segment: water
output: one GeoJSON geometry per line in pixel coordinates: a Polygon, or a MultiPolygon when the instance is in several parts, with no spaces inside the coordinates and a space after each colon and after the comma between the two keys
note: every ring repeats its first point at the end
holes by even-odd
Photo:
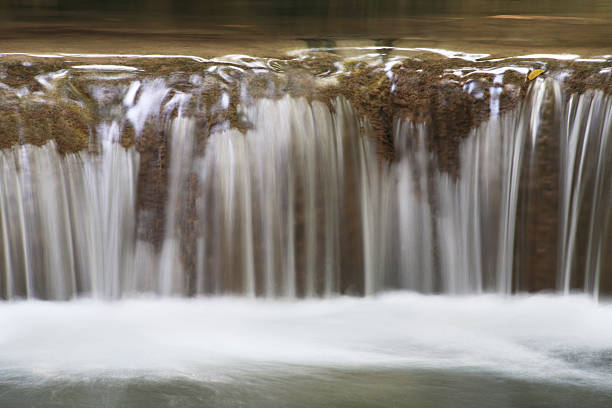
{"type": "MultiPolygon", "coordinates": [[[[351,140],[360,124],[347,102],[338,99],[334,116],[322,103],[308,104],[305,100],[284,98],[278,101],[259,101],[243,114],[257,126],[245,134],[235,130],[221,130],[210,137],[203,156],[194,156],[194,121],[185,117],[169,121],[172,145],[168,179],[168,200],[163,216],[165,233],[159,254],[148,242],[138,238],[137,229],[145,229],[151,215],[146,209],[136,213],[137,170],[140,158],[134,148],[124,149],[117,143],[119,124],[103,125],[101,151],[95,155],[78,153],[60,157],[53,142],[41,147],[19,146],[3,153],[3,236],[4,294],[9,299],[21,296],[66,300],[81,292],[95,296],[114,297],[146,291],[168,294],[209,293],[218,294],[232,292],[248,295],[284,296],[328,294],[340,292],[341,255],[350,256],[340,240],[349,241],[340,211],[343,206],[364,217],[373,218],[373,202],[358,197],[371,195],[364,170],[365,162],[375,163],[374,153],[365,137],[351,140]],[[189,176],[194,178],[202,195],[190,198],[189,176]],[[343,205],[344,190],[355,191],[354,202],[343,205]],[[195,217],[198,221],[186,228],[186,217],[195,217]],[[184,260],[190,245],[194,245],[191,259],[184,260]],[[59,175],[46,182],[42,180],[49,174],[59,175]],[[35,230],[38,240],[30,239],[35,230]]],[[[148,94],[145,88],[137,104],[128,109],[126,117],[133,122],[137,137],[147,117],[151,99],[160,101],[166,92],[148,94]]],[[[364,270],[373,266],[356,264],[364,274],[373,274],[364,270]]],[[[362,280],[348,276],[349,286],[362,280]]]]}
{"type": "Polygon", "coordinates": [[[455,181],[447,174],[434,171],[434,183],[427,182],[431,167],[425,144],[429,129],[423,124],[397,122],[395,134],[396,142],[404,150],[412,143],[417,146],[402,154],[396,167],[398,176],[398,215],[392,213],[391,218],[399,221],[399,241],[401,270],[410,273],[399,280],[410,281],[405,287],[427,292],[434,288],[433,274],[434,235],[438,236],[439,266],[443,291],[451,292],[498,291],[504,293],[530,285],[521,281],[527,268],[534,266],[528,249],[515,255],[517,241],[529,241],[538,246],[546,245],[535,240],[537,232],[516,230],[529,223],[543,223],[542,218],[551,216],[532,209],[519,201],[544,203],[543,193],[528,185],[544,175],[538,172],[538,152],[552,143],[559,144],[554,155],[545,160],[559,160],[552,167],[559,167],[559,180],[552,179],[546,188],[557,194],[548,211],[553,217],[552,243],[559,260],[552,258],[550,268],[557,271],[556,287],[566,293],[578,285],[598,296],[597,282],[603,270],[607,270],[602,261],[608,226],[610,191],[603,185],[609,163],[610,100],[599,92],[588,92],[580,96],[572,95],[566,104],[558,81],[538,81],[532,89],[529,100],[521,110],[503,116],[492,116],[490,120],[474,130],[460,148],[461,163],[459,180],[455,181]],[[579,223],[579,218],[584,216],[584,206],[589,206],[590,222],[579,223]],[[559,123],[554,135],[546,135],[551,120],[559,123]],[[440,210],[433,216],[432,205],[438,204],[440,210]],[[418,240],[406,231],[419,231],[418,240]],[[595,117],[597,125],[587,125],[595,117]],[[579,250],[577,242],[587,245],[579,250]],[[414,276],[414,271],[421,271],[420,276],[414,276]],[[517,264],[523,273],[516,273],[517,264]]]}
{"type": "MultiPolygon", "coordinates": [[[[439,170],[441,157],[431,153],[436,129],[425,123],[396,119],[392,130],[397,161],[379,163],[373,129],[342,96],[329,104],[297,97],[254,98],[248,89],[249,75],[237,81],[215,64],[206,79],[192,73],[188,85],[159,78],[143,81],[120,77],[119,87],[91,81],[90,93],[98,101],[101,120],[95,124],[96,140],[89,140],[89,150],[60,155],[53,140],[41,146],[17,145],[1,153],[2,183],[0,230],[3,235],[1,292],[4,298],[68,299],[80,295],[109,298],[127,297],[144,292],[164,295],[225,294],[272,297],[326,297],[340,293],[370,294],[389,289],[408,289],[428,293],[511,293],[524,290],[583,290],[596,298],[608,288],[611,209],[610,164],[612,101],[602,91],[590,90],[581,95],[565,95],[561,79],[535,79],[522,103],[503,114],[496,110],[457,144],[457,173],[439,170]],[[208,132],[201,115],[230,115],[231,87],[206,102],[200,92],[215,83],[230,80],[242,90],[235,113],[240,131],[229,120],[215,122],[208,132]],[[122,147],[127,130],[132,129],[135,146],[122,147]]],[[[269,78],[266,93],[273,95],[280,91],[269,78]]],[[[246,60],[255,72],[264,63],[246,60]]],[[[59,77],[45,82],[52,92],[59,77]]],[[[492,93],[490,104],[497,106],[499,95],[492,93]]]]}
{"type": "Polygon", "coordinates": [[[174,54],[208,56],[231,54],[246,54],[258,56],[278,55],[296,48],[349,45],[431,47],[500,54],[534,52],[572,53],[594,55],[609,54],[609,39],[612,34],[612,7],[607,0],[569,1],[531,1],[493,2],[481,0],[458,1],[347,0],[323,1],[301,0],[232,0],[221,3],[196,1],[144,0],[133,1],[1,0],[0,5],[0,48],[4,52],[46,53],[50,52],[145,54],[174,54]]]}
{"type": "Polygon", "coordinates": [[[605,323],[612,317],[610,305],[598,305],[583,296],[562,297],[547,295],[507,298],[495,296],[464,297],[426,296],[410,293],[395,293],[367,299],[347,298],[319,301],[262,301],[232,298],[205,299],[137,299],[111,303],[86,300],[65,303],[21,302],[4,305],[0,310],[0,323],[5,329],[0,336],[0,390],[5,406],[64,406],[71,403],[83,406],[146,406],[152,404],[191,406],[327,406],[387,406],[394,403],[404,406],[448,406],[458,399],[476,406],[521,406],[525,404],[560,406],[605,406],[612,395],[610,361],[612,354],[612,333],[605,323]]]}
{"type": "Polygon", "coordinates": [[[31,5],[0,1],[0,112],[0,223],[0,385],[0,407],[231,406],[344,406],[607,407],[612,399],[612,310],[607,297],[612,291],[612,161],[612,100],[610,96],[610,7],[604,2],[514,2],[501,8],[493,2],[350,2],[265,2],[266,8],[232,0],[221,6],[189,2],[89,2],[37,1],[31,5]],[[547,72],[531,82],[525,77],[535,67],[547,72]],[[84,29],[83,16],[94,22],[84,29]]]}

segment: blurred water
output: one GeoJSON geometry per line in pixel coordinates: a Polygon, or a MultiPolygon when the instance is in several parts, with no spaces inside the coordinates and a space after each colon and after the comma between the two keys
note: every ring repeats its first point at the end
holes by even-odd
{"type": "MultiPolygon", "coordinates": [[[[150,292],[164,295],[223,294],[291,298],[353,293],[371,294],[387,289],[408,289],[426,293],[503,293],[555,289],[565,294],[579,289],[596,297],[607,292],[610,270],[608,253],[612,207],[610,148],[612,100],[601,91],[588,91],[581,95],[565,95],[559,78],[535,79],[523,103],[500,116],[496,111],[459,144],[458,178],[441,170],[426,144],[436,129],[430,124],[396,119],[393,132],[398,161],[379,163],[369,123],[361,122],[353,106],[344,98],[334,99],[330,104],[287,96],[278,99],[252,98],[246,90],[247,79],[240,79],[241,95],[236,115],[247,129],[242,133],[225,122],[214,125],[210,136],[202,139],[202,112],[228,112],[231,95],[224,90],[206,106],[199,93],[204,79],[195,75],[179,89],[162,78],[127,81],[114,89],[95,82],[91,89],[110,119],[97,124],[96,152],[58,153],[54,141],[42,146],[22,145],[0,152],[0,266],[0,296],[8,300],[21,298],[68,299],[80,296],[119,298],[150,292]],[[167,169],[167,188],[154,180],[139,147],[122,148],[119,141],[126,125],[132,125],[136,141],[148,137],[148,149],[170,149],[162,162],[167,169]],[[529,225],[545,225],[547,235],[528,229],[529,225]],[[543,201],[542,190],[554,192],[552,203],[543,201]],[[558,174],[541,170],[539,166],[559,166],[558,174]],[[201,111],[187,111],[196,104],[201,111]]],[[[219,77],[233,79],[219,67],[219,77]]],[[[219,78],[210,73],[204,78],[211,82],[219,78]]],[[[254,58],[249,64],[265,64],[254,58]]],[[[46,84],[53,91],[52,78],[46,84]]]]}
{"type": "MultiPolygon", "coordinates": [[[[597,298],[610,221],[609,154],[611,100],[599,91],[567,97],[558,95],[559,83],[538,80],[527,107],[498,118],[499,100],[491,98],[492,119],[473,131],[461,147],[461,180],[437,173],[429,180],[430,158],[424,148],[403,149],[401,136],[425,137],[427,126],[397,120],[395,134],[399,158],[388,173],[376,169],[373,148],[359,136],[360,120],[345,100],[335,101],[334,109],[300,99],[261,100],[240,113],[257,125],[245,134],[222,127],[214,129],[205,155],[194,147],[195,119],[180,114],[190,95],[170,90],[164,80],[133,81],[120,100],[122,119],[99,124],[98,154],[78,153],[59,157],[53,145],[16,147],[0,154],[0,248],[2,295],[17,301],[0,303],[0,407],[301,406],[609,407],[612,400],[612,307],[569,292],[578,286],[597,298]],[[521,172],[536,162],[536,143],[543,105],[552,106],[564,129],[560,134],[560,236],[556,284],[567,296],[425,296],[409,293],[387,293],[362,299],[338,297],[337,292],[373,293],[385,288],[409,288],[425,292],[472,293],[489,290],[505,293],[521,287],[513,253],[522,235],[514,226],[530,224],[528,214],[517,207],[521,172]],[[117,145],[123,124],[129,122],[139,137],[149,119],[161,113],[171,136],[168,200],[160,253],[138,237],[135,199],[140,153],[117,145]],[[209,221],[194,238],[199,255],[185,275],[178,242],[187,241],[180,227],[183,193],[192,174],[197,174],[205,191],[217,191],[213,201],[197,203],[196,212],[209,221]],[[256,300],[245,298],[137,298],[112,302],[82,299],[64,303],[19,300],[20,296],[66,299],[82,294],[111,298],[139,292],[169,295],[201,293],[285,296],[286,300],[256,300]],[[342,230],[342,188],[349,185],[358,233],[342,230]],[[289,301],[294,295],[327,295],[325,300],[289,301]],[[293,238],[296,223],[303,242],[298,251],[293,238]],[[431,207],[432,183],[440,208],[431,207]],[[352,151],[342,141],[350,133],[352,151]],[[359,244],[342,249],[351,238],[359,244]]],[[[294,48],[311,48],[343,54],[343,45],[375,46],[384,61],[386,48],[427,50],[462,49],[461,57],[533,54],[539,60],[547,52],[593,56],[610,55],[612,3],[605,1],[309,1],[126,1],[0,0],[0,52],[222,55],[241,52],[274,57],[294,48]]],[[[112,70],[127,78],[134,69],[115,65],[76,65],[73,70],[112,70]]],[[[48,91],[65,71],[37,78],[48,91]]],[[[207,109],[228,109],[227,93],[207,109]]],[[[30,92],[23,87],[13,91],[19,99],[30,92]]]]}
{"type": "Polygon", "coordinates": [[[0,385],[3,407],[24,406],[59,406],[70,403],[80,406],[143,406],[162,403],[181,406],[386,406],[449,406],[453,400],[473,406],[568,406],[603,407],[612,395],[612,330],[607,323],[612,317],[612,307],[580,296],[560,297],[543,295],[506,298],[497,296],[462,297],[426,296],[408,293],[391,293],[366,299],[342,298],[320,301],[260,301],[231,298],[207,299],[139,299],[110,303],[91,301],[56,303],[28,301],[1,305],[0,317],[0,385]]]}

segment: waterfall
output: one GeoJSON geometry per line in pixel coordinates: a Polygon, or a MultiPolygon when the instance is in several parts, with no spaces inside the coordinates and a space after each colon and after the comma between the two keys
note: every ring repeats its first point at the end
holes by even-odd
{"type": "MultiPolygon", "coordinates": [[[[221,130],[210,135],[203,155],[190,161],[185,153],[180,156],[180,170],[171,164],[170,191],[186,182],[189,175],[197,178],[200,196],[196,198],[194,213],[198,224],[191,238],[184,237],[185,228],[178,228],[165,240],[191,241],[197,254],[188,267],[195,285],[191,289],[198,293],[238,293],[250,296],[304,296],[327,295],[340,292],[342,275],[356,272],[340,268],[354,253],[348,250],[350,245],[364,245],[370,238],[365,226],[354,236],[348,236],[344,224],[361,220],[347,220],[347,211],[372,219],[376,204],[367,200],[372,194],[368,170],[361,163],[376,164],[372,143],[366,134],[359,135],[360,121],[345,99],[337,99],[333,104],[334,115],[323,103],[285,97],[279,100],[260,100],[242,112],[255,127],[243,133],[234,129],[221,130]],[[351,201],[347,201],[345,191],[351,191],[351,201]]],[[[167,220],[172,219],[176,198],[170,193],[167,220]]],[[[172,142],[175,147],[189,139],[189,135],[173,133],[184,140],[172,142]]]]}
{"type": "Polygon", "coordinates": [[[572,95],[567,103],[560,143],[560,167],[561,171],[560,188],[562,194],[560,216],[559,281],[559,289],[566,293],[574,287],[576,275],[583,276],[584,290],[598,297],[603,272],[610,272],[610,262],[606,263],[606,249],[611,246],[612,194],[612,182],[610,174],[612,163],[612,98],[606,96],[600,91],[589,91],[581,95],[572,95]]]}
{"type": "Polygon", "coordinates": [[[109,138],[102,141],[102,149],[99,155],[81,154],[58,155],[54,141],[40,147],[24,145],[0,153],[0,164],[2,171],[0,206],[2,224],[3,296],[9,299],[16,297],[36,297],[56,299],[68,299],[83,291],[96,296],[117,297],[130,275],[132,254],[131,247],[134,241],[135,199],[135,180],[138,167],[138,157],[133,150],[127,150],[110,140],[116,129],[110,128],[103,130],[109,138]]]}
{"type": "Polygon", "coordinates": [[[566,293],[577,288],[598,297],[601,276],[612,271],[604,249],[611,245],[612,184],[610,140],[612,115],[612,99],[601,91],[589,91],[581,95],[572,95],[565,101],[560,82],[549,78],[536,80],[522,106],[512,112],[492,117],[470,133],[460,147],[460,164],[458,180],[437,170],[434,157],[427,152],[426,141],[430,132],[426,124],[398,121],[395,128],[395,141],[400,157],[393,170],[397,179],[397,203],[390,217],[399,223],[392,241],[397,242],[395,271],[400,287],[426,292],[436,290],[448,293],[472,293],[486,291],[505,293],[529,289],[557,289],[566,293]],[[547,274],[552,283],[541,288],[536,280],[538,274],[547,274]]]}
{"type": "MultiPolygon", "coordinates": [[[[457,175],[438,170],[438,158],[430,148],[432,129],[428,124],[395,117],[392,135],[396,159],[390,163],[379,158],[370,122],[362,118],[343,96],[327,103],[286,95],[279,98],[243,98],[237,113],[246,128],[237,129],[224,122],[211,127],[209,135],[202,131],[205,126],[191,108],[197,97],[172,88],[163,79],[130,82],[114,106],[105,108],[92,128],[96,135],[87,151],[61,154],[53,140],[39,146],[24,144],[0,151],[0,297],[7,299],[25,298],[68,299],[80,296],[115,298],[145,293],[179,296],[232,294],[272,297],[328,297],[337,294],[371,294],[388,289],[408,289],[426,293],[509,293],[525,290],[584,291],[596,297],[611,284],[612,260],[606,250],[612,243],[612,98],[597,90],[566,96],[558,79],[536,79],[519,107],[499,114],[499,101],[491,101],[491,115],[460,141],[457,175]],[[121,142],[130,128],[135,141],[131,146],[121,142]]],[[[229,106],[229,93],[222,93],[213,104],[200,108],[208,112],[225,111],[229,106]]],[[[203,81],[191,77],[192,85],[203,81]]]]}
{"type": "MultiPolygon", "coordinates": [[[[4,298],[31,297],[66,299],[82,294],[113,298],[145,291],[168,295],[237,293],[249,296],[326,296],[343,291],[372,292],[375,272],[375,243],[368,242],[377,226],[377,201],[372,199],[378,184],[376,152],[365,128],[346,99],[335,99],[332,112],[325,104],[287,97],[279,100],[261,99],[243,112],[254,125],[252,130],[221,129],[210,134],[202,154],[196,154],[195,120],[180,115],[166,124],[170,147],[166,204],[163,216],[163,238],[159,252],[138,233],[152,216],[137,208],[140,154],[135,147],[123,148],[119,143],[121,126],[116,122],[99,126],[99,152],[60,155],[52,141],[42,146],[17,146],[1,153],[2,178],[1,215],[3,277],[1,289],[4,298]],[[361,258],[370,260],[368,265],[361,264],[361,258]]],[[[147,114],[128,108],[127,119],[138,118],[135,127],[141,133],[147,114]]],[[[161,99],[163,95],[150,93],[140,96],[161,99]]],[[[149,108],[153,103],[138,102],[135,106],[149,108]]]]}

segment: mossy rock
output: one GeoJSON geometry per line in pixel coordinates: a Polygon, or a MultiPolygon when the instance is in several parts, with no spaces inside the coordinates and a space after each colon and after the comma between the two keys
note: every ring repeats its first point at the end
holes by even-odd
{"type": "Polygon", "coordinates": [[[19,131],[20,133],[19,116],[14,106],[0,106],[0,111],[2,112],[0,122],[0,149],[6,149],[18,144],[19,144],[19,131]]]}
{"type": "MultiPolygon", "coordinates": [[[[0,149],[23,143],[41,144],[51,139],[56,140],[60,151],[64,153],[87,149],[96,123],[114,120],[126,112],[121,100],[130,81],[163,78],[171,89],[168,99],[176,92],[188,93],[193,96],[183,108],[182,115],[197,119],[197,136],[199,145],[203,145],[211,130],[218,126],[228,126],[244,131],[251,127],[242,114],[242,107],[262,98],[280,98],[287,95],[325,102],[331,108],[336,97],[342,96],[348,99],[360,115],[371,125],[382,156],[393,159],[392,126],[395,118],[404,118],[432,124],[432,134],[428,141],[428,148],[439,156],[441,169],[456,174],[458,145],[470,130],[489,117],[489,91],[495,77],[492,73],[476,72],[462,76],[453,74],[453,70],[461,68],[485,69],[498,67],[496,62],[473,62],[447,58],[406,59],[393,67],[393,81],[389,78],[381,65],[372,66],[361,60],[345,60],[335,53],[319,52],[297,58],[284,56],[270,59],[270,72],[254,72],[228,69],[231,81],[205,73],[211,65],[231,67],[237,64],[200,62],[187,58],[166,59],[162,58],[104,59],[103,64],[131,65],[140,69],[132,77],[99,83],[110,84],[108,94],[103,101],[91,97],[97,79],[95,74],[71,70],[69,75],[56,81],[54,90],[43,90],[35,76],[68,68],[72,64],[92,62],[76,59],[68,63],[61,60],[27,57],[0,59],[0,79],[15,89],[26,85],[31,94],[20,100],[9,91],[0,109],[3,114],[0,120],[0,149]],[[482,97],[475,97],[464,90],[463,84],[474,80],[481,84],[482,97]],[[216,106],[224,92],[229,95],[228,109],[216,106]],[[190,80],[192,74],[202,75],[202,82],[197,84],[190,80]],[[344,73],[335,76],[339,60],[343,63],[344,73]],[[44,91],[45,102],[31,92],[44,91]],[[327,81],[319,80],[334,75],[327,81]]],[[[548,73],[567,71],[571,73],[563,83],[568,93],[580,93],[593,88],[612,93],[610,75],[601,73],[602,64],[572,63],[553,61],[535,61],[529,65],[546,67],[548,73]]],[[[504,74],[499,107],[500,113],[515,108],[525,95],[529,82],[523,74],[508,69],[504,74]]],[[[125,148],[138,144],[131,124],[124,121],[120,142],[125,148]]],[[[162,126],[160,122],[176,117],[178,110],[154,121],[156,129],[162,126]]],[[[516,62],[527,66],[527,62],[516,62]]]]}
{"type": "Polygon", "coordinates": [[[392,125],[394,116],[391,97],[391,82],[385,73],[372,67],[356,64],[350,68],[355,69],[350,75],[340,77],[338,87],[332,90],[329,96],[333,98],[337,93],[347,98],[355,108],[360,116],[366,118],[371,125],[379,147],[379,153],[388,158],[393,158],[392,125]]]}
{"type": "Polygon", "coordinates": [[[59,152],[63,154],[81,151],[88,147],[90,136],[90,127],[93,123],[91,115],[87,110],[74,103],[67,102],[55,103],[23,103],[19,111],[23,132],[23,142],[39,146],[52,139],[56,141],[59,152]]]}

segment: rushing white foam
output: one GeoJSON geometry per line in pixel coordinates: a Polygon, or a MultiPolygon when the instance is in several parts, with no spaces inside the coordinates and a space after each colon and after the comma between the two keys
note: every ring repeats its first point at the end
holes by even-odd
{"type": "Polygon", "coordinates": [[[170,91],[163,79],[158,78],[145,83],[141,86],[140,81],[135,81],[136,86],[131,85],[123,101],[126,106],[130,102],[134,103],[129,109],[126,115],[127,119],[131,122],[134,127],[136,134],[139,136],[148,117],[156,115],[160,110],[163,101],[170,91]],[[142,90],[140,96],[135,103],[134,99],[139,88],[142,90]]]}
{"type": "Polygon", "coordinates": [[[104,375],[126,377],[145,375],[203,378],[248,370],[263,371],[289,364],[320,367],[418,369],[454,369],[491,372],[535,380],[581,383],[604,387],[612,387],[612,370],[595,362],[612,353],[612,306],[597,304],[583,296],[556,297],[544,295],[517,297],[479,296],[475,297],[426,296],[409,293],[393,293],[366,299],[342,298],[320,301],[269,301],[225,298],[193,299],[145,299],[115,302],[85,300],[69,302],[48,302],[32,301],[0,304],[0,378],[22,373],[45,377],[61,375],[83,377],[104,375]]]}

